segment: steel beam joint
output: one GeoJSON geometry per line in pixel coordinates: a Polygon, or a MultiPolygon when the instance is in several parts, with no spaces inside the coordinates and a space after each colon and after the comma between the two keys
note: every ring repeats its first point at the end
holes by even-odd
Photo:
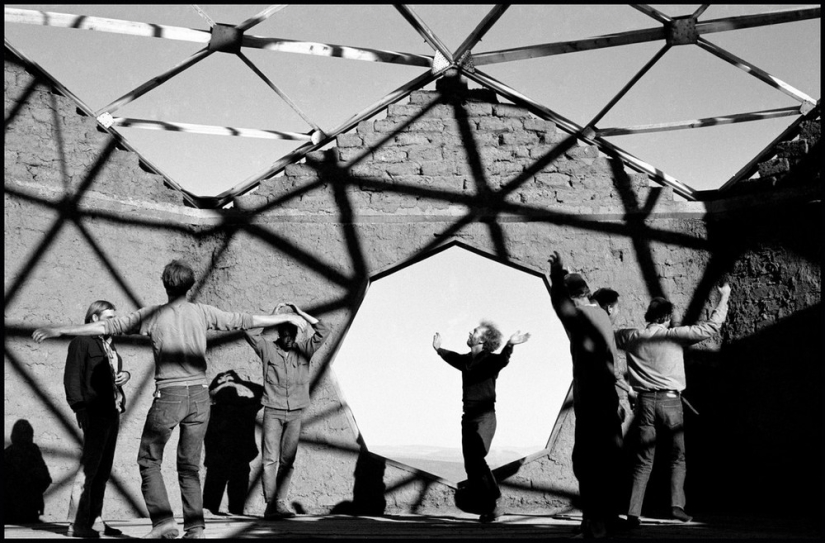
{"type": "Polygon", "coordinates": [[[666,41],[668,45],[679,45],[696,44],[699,37],[699,34],[696,28],[696,19],[692,16],[678,17],[665,23],[666,37],[666,41]]]}
{"type": "Polygon", "coordinates": [[[241,51],[241,44],[243,37],[243,31],[236,28],[236,26],[217,23],[211,28],[211,37],[207,48],[211,52],[223,52],[236,54],[241,51]]]}

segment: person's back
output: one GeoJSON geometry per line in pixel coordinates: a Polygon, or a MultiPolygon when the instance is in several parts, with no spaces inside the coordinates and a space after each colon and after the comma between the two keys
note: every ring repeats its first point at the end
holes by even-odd
{"type": "Polygon", "coordinates": [[[578,481],[583,519],[581,527],[585,537],[604,537],[618,529],[618,491],[622,441],[621,424],[622,420],[614,368],[617,353],[610,320],[607,313],[590,299],[590,290],[582,275],[567,272],[558,253],[554,252],[549,260],[551,267],[551,299],[553,306],[569,337],[573,369],[573,393],[575,420],[575,440],[572,453],[573,471],[578,481]]]}
{"type": "Polygon", "coordinates": [[[606,313],[597,306],[578,306],[575,324],[568,323],[567,328],[571,343],[571,355],[573,363],[574,385],[574,400],[578,410],[585,406],[588,410],[609,409],[611,417],[615,416],[618,397],[615,385],[616,379],[612,368],[617,357],[611,324],[606,313]]]}
{"type": "Polygon", "coordinates": [[[638,525],[647,485],[653,466],[657,445],[661,442],[667,449],[670,462],[670,505],[673,518],[687,522],[693,518],[685,512],[686,498],[684,488],[686,473],[686,462],[684,438],[684,415],[681,396],[686,387],[684,360],[684,348],[707,339],[719,332],[727,314],[730,286],[726,284],[718,287],[721,296],[708,321],[688,326],[671,327],[674,305],[665,298],[657,297],[651,301],[645,314],[646,327],[642,329],[622,329],[615,332],[617,346],[626,351],[630,384],[637,394],[635,424],[633,479],[627,516],[631,525],[638,525]]]}
{"type": "Polygon", "coordinates": [[[631,387],[638,390],[673,390],[681,392],[686,388],[684,361],[684,348],[710,338],[719,333],[727,315],[727,294],[725,294],[711,314],[709,320],[690,325],[671,327],[672,304],[663,298],[656,298],[652,300],[646,316],[647,324],[645,328],[637,329],[623,329],[615,331],[616,345],[626,352],[631,387]]]}
{"type": "Polygon", "coordinates": [[[207,330],[231,330],[251,327],[250,315],[226,312],[209,305],[179,299],[166,304],[143,308],[126,316],[113,319],[109,325],[113,334],[120,334],[136,331],[151,338],[152,346],[155,359],[155,380],[159,387],[175,383],[206,383],[206,367],[207,330]]]}

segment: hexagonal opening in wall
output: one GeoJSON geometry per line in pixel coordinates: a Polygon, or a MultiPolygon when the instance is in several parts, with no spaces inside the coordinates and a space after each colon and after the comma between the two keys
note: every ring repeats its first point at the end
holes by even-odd
{"type": "Polygon", "coordinates": [[[432,475],[453,486],[466,479],[461,451],[462,373],[444,362],[432,347],[434,333],[442,336],[442,348],[461,353],[468,352],[467,337],[481,320],[491,320],[503,333],[502,345],[515,331],[530,332],[530,340],[515,347],[508,366],[499,373],[496,389],[497,428],[487,460],[492,470],[546,449],[573,380],[568,338],[551,305],[546,274],[512,262],[504,262],[455,240],[431,253],[373,275],[364,298],[335,357],[333,368],[343,401],[369,452],[432,475]]]}

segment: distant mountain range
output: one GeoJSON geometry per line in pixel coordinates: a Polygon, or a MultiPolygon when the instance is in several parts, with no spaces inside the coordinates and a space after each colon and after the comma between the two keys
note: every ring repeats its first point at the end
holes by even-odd
{"type": "MultiPolygon", "coordinates": [[[[450,448],[413,445],[411,446],[384,446],[368,447],[371,452],[456,483],[466,479],[461,448],[450,448]]],[[[540,448],[518,449],[498,449],[494,447],[486,458],[489,465],[493,469],[525,457],[540,450],[540,448]]]]}

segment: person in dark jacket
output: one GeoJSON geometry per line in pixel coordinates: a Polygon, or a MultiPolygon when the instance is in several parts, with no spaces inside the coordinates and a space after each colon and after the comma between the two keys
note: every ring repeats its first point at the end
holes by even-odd
{"type": "MultiPolygon", "coordinates": [[[[64,386],[67,400],[83,433],[83,444],[80,465],[75,478],[70,501],[68,518],[69,522],[68,535],[78,537],[99,537],[99,532],[92,527],[99,524],[105,535],[120,535],[121,531],[106,524],[101,520],[101,516],[106,485],[111,473],[120,423],[120,415],[125,411],[125,395],[122,387],[130,378],[130,373],[122,370],[122,362],[111,336],[103,335],[95,337],[83,336],[74,338],[69,345],[64,374],[64,386]]],[[[85,322],[89,323],[111,318],[115,316],[115,306],[107,301],[99,300],[92,303],[87,310],[85,322]]]]}
{"type": "MultiPolygon", "coordinates": [[[[485,459],[489,451],[496,427],[495,404],[496,395],[495,386],[499,372],[508,364],[514,345],[526,342],[531,334],[517,332],[511,336],[500,353],[495,353],[501,344],[502,334],[493,324],[483,320],[469,335],[467,342],[471,352],[460,354],[440,347],[442,342],[439,332],[434,335],[433,347],[443,360],[462,372],[463,403],[462,426],[462,451],[467,479],[467,490],[475,503],[471,507],[480,513],[480,522],[493,522],[499,515],[496,503],[501,494],[499,487],[485,459]]],[[[461,506],[461,493],[457,493],[457,502],[461,506]]]]}
{"type": "Polygon", "coordinates": [[[618,516],[620,494],[623,438],[621,425],[627,415],[619,400],[618,390],[624,386],[621,376],[617,376],[614,370],[617,353],[611,321],[607,313],[590,299],[590,290],[582,275],[567,272],[559,254],[555,251],[548,261],[551,268],[551,302],[569,338],[573,372],[573,405],[575,416],[575,439],[572,454],[573,470],[578,482],[583,517],[581,528],[584,538],[600,538],[612,535],[627,528],[618,516]]]}
{"type": "Polygon", "coordinates": [[[203,491],[203,506],[214,514],[220,514],[220,506],[225,491],[228,498],[228,510],[230,514],[243,514],[246,497],[249,488],[250,462],[256,458],[259,453],[255,438],[256,414],[262,408],[261,400],[263,389],[262,385],[241,379],[234,369],[217,374],[210,385],[210,394],[212,401],[210,420],[204,439],[206,473],[203,491]]]}

